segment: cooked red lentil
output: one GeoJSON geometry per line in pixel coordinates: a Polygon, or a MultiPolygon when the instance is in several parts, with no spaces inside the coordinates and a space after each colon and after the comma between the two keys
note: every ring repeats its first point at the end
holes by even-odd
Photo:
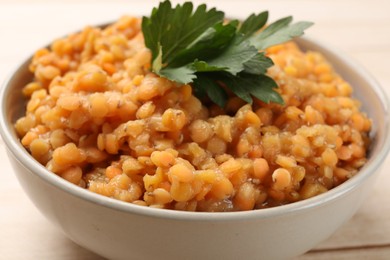
{"type": "Polygon", "coordinates": [[[104,29],[88,27],[81,32],[56,41],[47,49],[37,50],[29,68],[34,74],[34,80],[25,86],[23,91],[28,99],[25,115],[16,122],[15,126],[23,145],[31,152],[32,156],[51,171],[74,184],[99,194],[127,202],[150,207],[194,211],[234,211],[266,208],[306,199],[327,191],[352,177],[365,162],[371,121],[359,109],[359,102],[351,97],[352,87],[336,73],[332,67],[319,52],[302,52],[293,42],[269,48],[266,52],[276,64],[267,72],[280,86],[279,91],[285,101],[285,105],[267,104],[257,101],[250,105],[232,95],[224,110],[213,104],[207,106],[194,96],[189,85],[180,86],[150,72],[151,53],[144,45],[139,18],[124,17],[104,29]]]}

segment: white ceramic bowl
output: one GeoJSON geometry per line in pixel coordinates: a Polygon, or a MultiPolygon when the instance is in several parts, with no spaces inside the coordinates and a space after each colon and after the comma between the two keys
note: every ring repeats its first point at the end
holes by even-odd
{"type": "Polygon", "coordinates": [[[356,176],[332,190],[313,198],[287,205],[273,208],[242,212],[224,213],[199,213],[157,209],[137,206],[95,194],[72,184],[52,173],[36,161],[21,145],[12,124],[23,112],[25,103],[20,89],[33,78],[28,69],[29,59],[16,69],[2,87],[0,95],[1,108],[0,125],[0,133],[6,145],[9,157],[17,177],[28,195],[40,211],[52,222],[62,229],[69,238],[81,246],[110,259],[277,259],[285,259],[304,253],[328,237],[354,214],[363,200],[367,195],[390,148],[389,111],[389,104],[385,94],[376,81],[350,59],[328,47],[303,37],[297,41],[301,47],[322,52],[335,67],[338,72],[354,86],[355,96],[362,101],[364,109],[373,120],[372,137],[374,141],[370,150],[368,162],[356,176]]]}

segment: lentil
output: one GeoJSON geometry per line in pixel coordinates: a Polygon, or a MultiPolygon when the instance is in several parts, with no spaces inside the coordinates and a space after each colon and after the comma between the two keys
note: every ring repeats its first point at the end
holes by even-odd
{"type": "Polygon", "coordinates": [[[55,42],[49,47],[36,52],[29,67],[35,78],[24,87],[23,92],[27,99],[25,114],[14,124],[22,143],[35,159],[66,180],[96,193],[137,205],[169,209],[199,211],[233,211],[258,209],[280,205],[306,199],[331,189],[354,176],[366,160],[371,122],[365,113],[360,110],[360,103],[352,97],[353,87],[338,75],[322,54],[312,51],[302,52],[296,44],[291,42],[269,48],[266,53],[276,64],[266,72],[278,83],[285,105],[267,104],[255,99],[251,106],[235,96],[230,96],[225,108],[202,103],[193,93],[190,85],[180,86],[149,71],[151,54],[144,44],[139,18],[125,17],[103,29],[90,27],[55,42]]]}

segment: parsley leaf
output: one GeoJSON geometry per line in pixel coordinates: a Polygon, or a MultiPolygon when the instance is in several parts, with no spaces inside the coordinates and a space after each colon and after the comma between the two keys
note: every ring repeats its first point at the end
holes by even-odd
{"type": "Polygon", "coordinates": [[[197,59],[202,60],[209,59],[216,56],[230,45],[236,33],[236,26],[233,22],[225,25],[221,22],[216,24],[212,27],[208,29],[196,39],[192,42],[185,48],[177,52],[175,60],[174,60],[169,63],[169,66],[173,67],[180,66],[190,63],[197,59]]]}
{"type": "Polygon", "coordinates": [[[294,24],[291,24],[292,20],[292,16],[289,16],[278,20],[267,27],[263,31],[256,35],[251,36],[249,39],[254,46],[258,49],[263,50],[271,46],[283,43],[290,40],[295,37],[303,35],[304,30],[308,28],[314,24],[310,22],[298,22],[294,24]]]}
{"type": "Polygon", "coordinates": [[[267,58],[263,52],[259,52],[251,59],[244,63],[244,72],[251,74],[260,75],[265,74],[267,69],[273,65],[274,65],[273,61],[268,57],[267,58]]]}
{"type": "Polygon", "coordinates": [[[224,107],[226,103],[228,96],[226,92],[217,82],[214,77],[211,76],[206,73],[201,73],[197,75],[197,80],[193,82],[196,87],[195,92],[199,97],[203,97],[207,94],[211,101],[220,106],[220,107],[224,107]]]}
{"type": "Polygon", "coordinates": [[[193,5],[191,2],[187,2],[182,5],[178,5],[174,8],[172,8],[170,1],[165,1],[160,4],[158,8],[154,8],[150,17],[143,17],[142,22],[142,29],[144,36],[146,46],[152,51],[152,59],[154,60],[160,55],[162,56],[161,63],[169,63],[175,60],[178,52],[183,50],[188,46],[209,28],[214,26],[217,22],[222,22],[224,17],[224,13],[213,8],[207,12],[205,4],[201,5],[193,13],[193,5]]]}
{"type": "Polygon", "coordinates": [[[283,99],[275,89],[278,87],[274,80],[265,75],[267,69],[273,65],[272,59],[265,56],[264,52],[258,52],[270,46],[284,42],[301,35],[305,29],[313,24],[308,22],[299,22],[291,25],[292,17],[286,17],[275,22],[263,29],[268,19],[268,11],[251,15],[241,23],[235,20],[226,23],[224,13],[213,8],[208,11],[205,4],[199,5],[195,10],[193,5],[190,1],[172,8],[171,1],[167,0],[160,3],[158,7],[153,9],[150,17],[142,17],[142,29],[146,45],[152,52],[152,72],[182,84],[191,83],[195,93],[199,98],[207,97],[212,101],[223,108],[231,92],[250,104],[253,96],[267,103],[272,102],[283,104],[283,99]],[[262,29],[261,33],[256,33],[262,29]]]}
{"type": "Polygon", "coordinates": [[[243,70],[244,70],[244,64],[252,59],[257,56],[258,50],[247,41],[242,41],[238,35],[231,43],[218,57],[211,59],[207,59],[205,60],[209,65],[219,67],[226,67],[226,71],[230,72],[231,74],[235,75],[243,70]]]}
{"type": "Polygon", "coordinates": [[[161,70],[158,74],[161,76],[180,83],[186,83],[193,82],[194,79],[196,79],[195,70],[193,69],[189,66],[182,66],[184,67],[170,68],[165,68],[161,70]]]}
{"type": "Polygon", "coordinates": [[[268,19],[268,11],[265,11],[257,15],[255,14],[250,15],[241,25],[238,32],[242,34],[244,38],[245,39],[249,37],[263,27],[266,23],[268,19]]]}

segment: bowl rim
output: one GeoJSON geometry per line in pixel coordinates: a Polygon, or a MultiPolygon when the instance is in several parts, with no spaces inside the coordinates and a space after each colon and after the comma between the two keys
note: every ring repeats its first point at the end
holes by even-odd
{"type": "Polygon", "coordinates": [[[360,65],[342,52],[327,44],[325,45],[307,36],[303,36],[296,41],[325,50],[352,70],[360,74],[369,84],[381,102],[384,111],[383,140],[381,144],[381,150],[372,158],[368,162],[354,177],[334,188],[322,194],[300,201],[276,207],[247,211],[223,212],[191,212],[168,209],[158,209],[149,207],[141,206],[107,197],[97,194],[75,185],[63,179],[59,176],[51,172],[33,158],[21,144],[19,139],[15,135],[10,132],[15,130],[10,128],[11,124],[7,119],[7,112],[5,100],[10,89],[11,83],[16,72],[23,66],[30,62],[31,56],[16,66],[5,80],[0,90],[1,113],[0,114],[0,134],[9,153],[27,169],[47,183],[55,187],[80,199],[112,209],[128,213],[157,218],[164,218],[185,221],[243,221],[251,219],[259,219],[270,218],[288,214],[293,214],[299,211],[303,211],[322,206],[335,200],[336,199],[345,195],[359,186],[372,174],[379,168],[389,152],[390,146],[390,131],[389,126],[390,118],[389,107],[390,103],[386,93],[377,81],[360,65]]]}

